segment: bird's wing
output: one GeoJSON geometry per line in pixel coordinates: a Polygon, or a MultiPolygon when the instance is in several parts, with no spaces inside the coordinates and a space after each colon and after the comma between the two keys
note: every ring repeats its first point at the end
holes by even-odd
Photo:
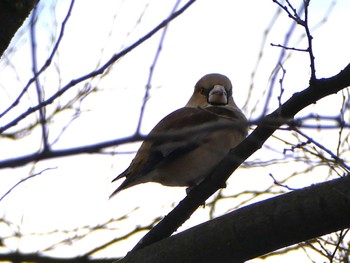
{"type": "MultiPolygon", "coordinates": [[[[158,123],[150,133],[150,136],[165,135],[174,131],[178,132],[184,129],[184,134],[178,137],[164,137],[159,140],[145,141],[141,146],[130,166],[121,174],[112,181],[114,181],[123,177],[127,178],[121,186],[124,188],[134,185],[132,182],[137,180],[163,163],[173,161],[177,158],[191,152],[199,147],[210,131],[206,130],[205,126],[211,123],[215,124],[221,121],[228,121],[241,120],[242,112],[230,110],[224,107],[208,107],[204,109],[200,108],[196,108],[184,107],[168,115],[158,123]],[[196,128],[195,135],[190,129],[196,128]],[[202,125],[204,130],[200,130],[202,125]],[[186,131],[190,132],[187,136],[186,131]]],[[[242,133],[245,133],[246,128],[242,127],[242,133]]],[[[236,131],[241,129],[235,127],[236,131]]]]}
{"type": "Polygon", "coordinates": [[[185,139],[181,136],[176,138],[171,138],[170,134],[168,138],[166,134],[188,128],[192,125],[199,125],[199,121],[197,117],[200,110],[193,108],[188,108],[184,107],[173,112],[162,119],[152,130],[149,134],[149,136],[165,135],[165,138],[144,141],[129,167],[122,173],[113,180],[114,181],[124,177],[129,177],[129,175],[137,173],[143,175],[154,169],[159,164],[166,160],[173,159],[177,156],[181,155],[198,147],[198,143],[194,143],[190,138],[185,139]]]}

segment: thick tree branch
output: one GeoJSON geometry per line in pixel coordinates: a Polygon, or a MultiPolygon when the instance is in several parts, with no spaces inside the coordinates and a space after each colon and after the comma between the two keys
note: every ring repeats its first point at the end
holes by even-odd
{"type": "Polygon", "coordinates": [[[168,262],[166,263],[181,262],[202,262],[242,262],[265,254],[272,251],[342,229],[350,227],[350,176],[345,177],[298,190],[247,206],[197,226],[144,248],[130,253],[122,260],[117,262],[127,263],[168,262]]]}
{"type": "Polygon", "coordinates": [[[38,0],[24,0],[16,1],[2,0],[0,3],[0,26],[1,24],[0,31],[0,58],[4,52],[7,48],[11,40],[16,32],[20,27],[24,21],[28,16],[33,8],[37,4],[38,0]]]}
{"type": "Polygon", "coordinates": [[[92,259],[88,257],[63,258],[51,257],[41,255],[37,253],[29,254],[15,253],[12,253],[8,254],[0,254],[0,260],[4,260],[12,262],[23,262],[44,263],[111,263],[115,261],[117,259],[92,259]]]}
{"type": "Polygon", "coordinates": [[[64,33],[65,31],[66,25],[71,15],[72,10],[74,5],[75,0],[71,0],[71,3],[68,9],[66,16],[62,22],[60,32],[57,40],[48,58],[41,68],[35,73],[33,77],[29,80],[16,99],[12,102],[10,106],[2,112],[0,114],[0,119],[4,116],[16,106],[20,103],[20,101],[24,95],[28,90],[32,83],[36,81],[37,78],[51,65],[53,58],[57,51],[63,38],[64,33]]]}

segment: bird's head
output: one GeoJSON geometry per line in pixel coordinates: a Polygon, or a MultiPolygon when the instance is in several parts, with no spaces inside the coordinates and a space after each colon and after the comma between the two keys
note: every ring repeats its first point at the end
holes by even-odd
{"type": "Polygon", "coordinates": [[[215,73],[211,73],[213,74],[208,74],[202,77],[195,85],[194,92],[190,99],[186,105],[188,107],[205,107],[214,105],[223,106],[236,106],[233,100],[232,95],[232,85],[230,80],[225,76],[221,74],[215,73]]]}

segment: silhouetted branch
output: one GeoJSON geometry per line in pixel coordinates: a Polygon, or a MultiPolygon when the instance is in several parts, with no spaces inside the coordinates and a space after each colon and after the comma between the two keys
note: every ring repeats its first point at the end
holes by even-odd
{"type": "MultiPolygon", "coordinates": [[[[162,33],[154,59],[150,67],[150,71],[148,76],[148,80],[145,88],[145,92],[143,100],[141,107],[139,118],[136,130],[135,134],[139,134],[140,132],[141,126],[144,114],[146,104],[149,98],[149,94],[151,87],[152,80],[155,67],[157,63],[158,59],[160,55],[167,31],[168,27],[168,23],[164,28],[162,33]]],[[[170,17],[175,13],[181,1],[179,0],[175,3],[175,4],[169,16],[170,17]]]]}
{"type": "Polygon", "coordinates": [[[155,263],[162,262],[166,258],[167,263],[181,262],[181,258],[189,262],[243,262],[287,246],[350,227],[350,177],[346,176],[341,178],[311,186],[241,208],[232,212],[214,219],[158,242],[152,244],[142,249],[131,252],[119,262],[146,263],[150,262],[155,263]]]}
{"type": "Polygon", "coordinates": [[[28,82],[19,95],[7,109],[0,114],[0,118],[1,118],[5,115],[12,109],[19,104],[21,99],[23,96],[27,91],[30,86],[47,68],[51,65],[53,57],[54,57],[63,37],[66,26],[67,23],[71,15],[72,10],[74,5],[75,0],[72,0],[66,15],[62,23],[61,28],[58,39],[57,40],[51,53],[48,58],[44,64],[34,75],[28,82]]]}
{"type": "MultiPolygon", "coordinates": [[[[73,155],[98,153],[102,154],[106,152],[102,151],[107,148],[124,144],[129,143],[147,140],[154,141],[160,141],[177,138],[181,139],[196,133],[203,132],[212,131],[225,128],[233,124],[227,125],[228,124],[221,125],[213,124],[205,125],[198,128],[189,128],[176,131],[170,131],[163,134],[158,134],[153,136],[138,134],[122,138],[101,142],[93,144],[67,148],[68,149],[50,149],[46,151],[35,152],[30,154],[6,159],[0,161],[0,169],[12,167],[11,168],[23,166],[29,163],[48,159],[72,156],[73,155]]],[[[337,116],[322,116],[318,117],[310,115],[296,119],[290,120],[283,119],[282,122],[288,125],[289,127],[280,129],[286,129],[290,130],[298,127],[302,128],[319,129],[320,125],[315,125],[305,124],[304,122],[308,120],[318,119],[336,122],[333,124],[320,126],[324,129],[335,129],[341,127],[346,128],[350,128],[350,124],[343,121],[337,116]]],[[[269,119],[269,123],[266,122],[265,125],[274,127],[281,123],[281,120],[277,119],[269,119]]],[[[259,119],[255,120],[249,120],[249,126],[260,124],[263,119],[259,119]]],[[[237,123],[232,125],[240,126],[243,123],[237,123]]]]}
{"type": "Polygon", "coordinates": [[[0,36],[0,58],[6,49],[7,49],[10,42],[16,32],[21,26],[32,10],[34,6],[38,3],[38,0],[23,0],[19,1],[0,1],[0,24],[2,29],[0,36]]]}
{"type": "Polygon", "coordinates": [[[4,260],[12,262],[23,262],[44,263],[110,263],[114,262],[119,259],[117,258],[103,259],[94,259],[87,257],[78,257],[80,256],[73,258],[60,258],[54,257],[44,256],[38,253],[25,254],[19,253],[12,253],[8,254],[0,254],[0,260],[4,260]]]}
{"type": "Polygon", "coordinates": [[[72,80],[49,98],[41,103],[37,105],[30,108],[21,114],[5,125],[0,128],[0,133],[2,133],[8,129],[16,125],[28,116],[46,106],[52,103],[63,94],[69,90],[76,85],[84,81],[96,76],[103,74],[111,65],[143,43],[150,38],[169,23],[181,14],[191,6],[196,0],[189,0],[184,6],[162,22],[152,30],[144,36],[134,43],[120,52],[114,55],[103,65],[99,68],[85,75],[78,78],[72,80]]]}

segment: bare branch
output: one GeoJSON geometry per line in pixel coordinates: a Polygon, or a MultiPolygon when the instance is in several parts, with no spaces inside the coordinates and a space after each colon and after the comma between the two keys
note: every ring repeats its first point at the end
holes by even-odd
{"type": "Polygon", "coordinates": [[[309,5],[309,0],[306,0],[304,1],[305,5],[305,11],[304,9],[305,17],[305,22],[304,27],[306,32],[308,43],[308,51],[310,59],[310,64],[311,72],[310,81],[311,83],[316,80],[316,76],[315,59],[313,52],[313,48],[312,41],[313,37],[312,37],[308,23],[309,17],[308,7],[309,5]]]}
{"type": "MultiPolygon", "coordinates": [[[[270,101],[271,101],[273,89],[275,85],[276,80],[280,70],[281,70],[281,65],[283,65],[283,61],[286,55],[286,51],[287,50],[283,49],[281,51],[275,67],[271,75],[271,78],[267,93],[265,104],[261,116],[265,116],[267,114],[270,101]]],[[[283,46],[287,46],[292,36],[295,31],[296,25],[296,23],[291,23],[290,27],[285,35],[284,39],[283,46]]],[[[302,8],[297,13],[301,13],[302,8]]]]}
{"type": "MultiPolygon", "coordinates": [[[[145,92],[141,109],[137,126],[136,133],[136,134],[140,134],[141,125],[145,109],[146,104],[149,98],[149,93],[151,88],[151,84],[154,71],[156,65],[162,49],[166,34],[169,24],[168,24],[164,27],[158,46],[152,65],[151,64],[148,80],[146,85],[145,92]]],[[[178,0],[175,4],[169,16],[170,17],[174,14],[178,7],[181,1],[182,0],[178,0]]]]}
{"type": "MultiPolygon", "coordinates": [[[[35,77],[35,83],[39,105],[42,103],[43,99],[43,90],[40,83],[38,74],[37,57],[37,52],[36,39],[35,28],[37,16],[37,6],[36,6],[33,11],[31,20],[30,25],[31,50],[32,54],[32,67],[33,73],[35,77]]],[[[43,150],[44,151],[48,151],[49,149],[48,136],[48,132],[47,128],[46,121],[45,107],[41,107],[39,110],[39,121],[41,125],[42,130],[43,150]]]]}
{"type": "MultiPolygon", "coordinates": [[[[303,1],[303,5],[302,3],[305,18],[304,19],[304,20],[301,19],[299,14],[296,10],[288,0],[286,0],[288,7],[282,4],[278,1],[277,0],[273,0],[273,2],[277,4],[279,6],[287,13],[289,17],[295,21],[298,24],[304,27],[306,34],[308,42],[308,46],[307,50],[309,54],[310,60],[310,66],[311,70],[310,83],[311,83],[316,80],[316,76],[315,59],[313,52],[312,37],[308,22],[309,22],[309,9],[308,11],[309,3],[311,1],[307,0],[303,1]],[[293,12],[293,14],[291,13],[290,8],[293,12]]],[[[284,46],[288,46],[284,44],[280,47],[284,46]]],[[[302,51],[304,50],[299,50],[302,51]]]]}
{"type": "MultiPolygon", "coordinates": [[[[61,28],[59,35],[59,36],[51,53],[46,61],[39,71],[37,71],[34,75],[28,82],[19,95],[9,107],[4,111],[0,114],[0,118],[1,118],[5,115],[12,109],[19,104],[21,99],[23,96],[27,91],[30,86],[36,79],[38,77],[51,65],[52,61],[53,58],[56,53],[59,46],[62,40],[66,26],[67,23],[71,15],[75,0],[72,0],[66,15],[62,23],[61,28]]],[[[1,134],[3,132],[1,131],[0,131],[1,134]]]]}
{"type": "Polygon", "coordinates": [[[23,179],[18,182],[13,186],[1,197],[0,198],[0,202],[18,186],[26,181],[39,175],[40,175],[46,171],[56,169],[56,167],[54,168],[47,168],[37,173],[31,175],[23,179]]]}
{"type": "MultiPolygon", "coordinates": [[[[131,136],[117,139],[84,146],[76,147],[72,147],[67,149],[43,151],[30,154],[22,156],[15,158],[11,158],[6,160],[0,161],[0,168],[13,167],[18,167],[24,165],[28,163],[37,161],[42,160],[68,156],[86,153],[101,153],[103,149],[110,147],[115,146],[122,144],[144,140],[154,140],[161,141],[166,140],[170,138],[185,138],[192,134],[225,128],[229,127],[227,124],[219,125],[215,123],[210,123],[199,127],[185,128],[178,131],[168,131],[163,134],[159,134],[151,136],[150,135],[146,136],[139,134],[135,134],[131,136]]],[[[242,125],[246,125],[246,123],[240,122],[229,124],[240,128],[242,125]]]]}
{"type": "Polygon", "coordinates": [[[7,124],[1,127],[0,128],[0,133],[2,133],[11,127],[16,125],[28,116],[37,111],[41,108],[46,106],[52,103],[63,94],[70,89],[76,85],[95,76],[100,75],[114,63],[150,38],[169,23],[176,18],[191,6],[196,0],[189,0],[183,7],[177,11],[171,16],[166,19],[144,36],[134,43],[120,52],[114,55],[103,65],[99,68],[85,75],[78,78],[72,80],[58,91],[49,98],[41,103],[35,106],[30,108],[24,112],[7,124]]]}
{"type": "Polygon", "coordinates": [[[308,52],[308,49],[304,49],[292,47],[288,47],[280,44],[275,44],[271,43],[271,46],[275,47],[279,47],[284,49],[287,50],[297,51],[304,52],[308,52]]]}
{"type": "Polygon", "coordinates": [[[35,253],[23,254],[19,252],[13,252],[15,253],[4,254],[0,254],[0,260],[4,260],[12,262],[26,262],[47,263],[112,263],[119,259],[115,258],[105,259],[92,259],[88,257],[82,257],[78,256],[73,258],[60,258],[54,257],[44,256],[39,253],[35,253]]]}
{"type": "Polygon", "coordinates": [[[350,167],[345,163],[343,159],[339,158],[338,156],[321,144],[317,142],[312,138],[304,133],[298,129],[296,128],[294,128],[292,129],[301,135],[305,138],[310,142],[312,143],[321,149],[329,154],[334,160],[335,161],[345,169],[348,174],[350,171],[350,167]]]}
{"type": "Polygon", "coordinates": [[[299,12],[297,12],[295,8],[291,5],[291,3],[287,0],[286,1],[288,5],[289,6],[286,6],[282,4],[278,1],[276,0],[271,0],[279,6],[287,13],[289,17],[295,21],[296,23],[304,26],[304,22],[305,23],[300,17],[299,12]],[[292,12],[288,9],[290,8],[292,11],[292,12]]]}
{"type": "MultiPolygon", "coordinates": [[[[238,122],[233,124],[229,124],[218,125],[215,123],[202,126],[200,128],[196,127],[183,129],[178,131],[169,131],[163,134],[159,134],[152,136],[139,134],[135,134],[127,137],[101,142],[93,144],[57,150],[51,149],[48,151],[35,152],[30,154],[4,160],[0,161],[0,168],[15,167],[19,167],[31,162],[55,158],[64,157],[81,154],[87,154],[95,153],[104,154],[106,153],[111,154],[115,154],[115,152],[109,153],[104,151],[104,149],[115,146],[128,143],[146,140],[155,141],[161,141],[169,139],[182,138],[201,132],[213,131],[216,130],[226,128],[233,125],[239,127],[244,124],[239,122],[238,122]]],[[[316,117],[312,115],[292,120],[280,119],[276,118],[276,119],[265,120],[264,127],[275,127],[281,123],[286,123],[289,127],[282,128],[278,127],[278,129],[284,130],[288,130],[299,127],[313,129],[319,129],[320,125],[309,125],[304,123],[305,121],[315,119],[316,117]]],[[[350,124],[340,120],[338,116],[318,116],[317,119],[322,119],[335,122],[335,124],[329,125],[322,124],[322,129],[338,129],[339,127],[350,128],[350,124]]],[[[248,125],[259,125],[265,119],[258,119],[256,120],[250,120],[248,125]]]]}
{"type": "MultiPolygon", "coordinates": [[[[273,28],[277,20],[281,13],[281,9],[277,7],[277,9],[268,25],[264,31],[262,41],[260,45],[259,54],[253,70],[251,73],[251,77],[250,82],[249,91],[247,95],[246,100],[242,108],[243,110],[247,108],[248,103],[252,97],[254,84],[254,80],[258,69],[263,57],[263,53],[267,39],[273,28]]],[[[256,105],[251,111],[254,112],[256,109],[256,105]]]]}

